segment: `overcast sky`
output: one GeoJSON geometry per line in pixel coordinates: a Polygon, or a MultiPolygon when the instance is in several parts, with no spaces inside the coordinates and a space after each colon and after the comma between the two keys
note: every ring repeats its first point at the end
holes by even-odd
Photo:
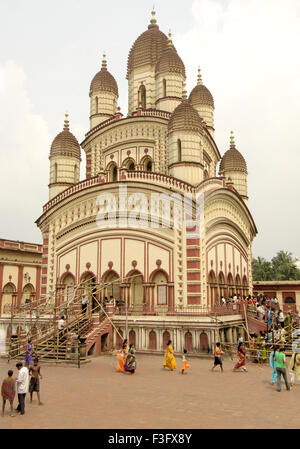
{"type": "MultiPolygon", "coordinates": [[[[211,90],[215,103],[215,139],[222,155],[228,149],[230,130],[234,129],[237,147],[245,157],[249,172],[248,181],[249,207],[258,228],[258,234],[253,243],[253,254],[271,258],[280,248],[291,252],[300,258],[299,216],[300,120],[300,0],[155,0],[157,20],[161,30],[167,33],[171,29],[174,43],[186,67],[188,93],[196,83],[198,65],[201,65],[203,82],[211,90]]],[[[116,0],[112,2],[97,0],[0,0],[0,49],[0,156],[1,210],[0,237],[26,241],[41,242],[40,232],[34,222],[41,214],[42,205],[48,201],[49,153],[51,141],[62,130],[65,110],[70,113],[70,129],[81,143],[89,125],[89,88],[91,80],[100,67],[102,53],[106,50],[109,71],[115,76],[119,87],[121,112],[127,115],[127,91],[126,70],[128,53],[135,39],[146,29],[150,19],[153,0],[116,0]]],[[[83,180],[85,164],[83,160],[81,172],[83,180]]]]}

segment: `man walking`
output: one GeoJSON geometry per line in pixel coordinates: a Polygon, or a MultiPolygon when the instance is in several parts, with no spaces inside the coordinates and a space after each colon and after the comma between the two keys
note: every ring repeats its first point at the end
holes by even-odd
{"type": "Polygon", "coordinates": [[[27,368],[22,366],[24,365],[20,362],[16,363],[16,367],[18,370],[18,377],[16,380],[17,385],[18,401],[19,403],[17,408],[16,411],[23,415],[25,414],[25,401],[26,393],[28,392],[29,382],[29,372],[27,368]]]}
{"type": "Polygon", "coordinates": [[[221,356],[221,355],[225,353],[221,350],[220,346],[220,342],[217,342],[216,344],[215,351],[214,364],[212,369],[210,370],[213,371],[215,367],[219,365],[221,369],[222,373],[223,371],[223,366],[221,356]]]}
{"type": "Polygon", "coordinates": [[[82,309],[82,314],[85,314],[87,309],[87,304],[88,306],[89,301],[88,297],[83,297],[81,301],[82,309]]]}
{"type": "Polygon", "coordinates": [[[284,353],[284,349],[282,346],[279,350],[275,352],[276,369],[277,373],[277,391],[280,392],[281,390],[281,375],[283,376],[287,390],[290,390],[290,386],[287,379],[286,366],[286,357],[284,353]]]}

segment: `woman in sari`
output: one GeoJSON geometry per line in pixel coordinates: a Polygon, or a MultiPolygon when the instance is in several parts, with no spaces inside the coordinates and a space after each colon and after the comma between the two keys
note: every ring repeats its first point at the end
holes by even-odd
{"type": "Polygon", "coordinates": [[[238,347],[237,353],[238,361],[235,366],[234,365],[233,371],[247,371],[246,366],[245,368],[246,360],[246,354],[244,349],[242,346],[243,342],[243,338],[241,337],[239,342],[238,347]]]}
{"type": "Polygon", "coordinates": [[[124,370],[125,372],[129,372],[133,375],[136,369],[136,358],[132,348],[131,350],[131,347],[126,357],[124,365],[124,370]]]}
{"type": "Polygon", "coordinates": [[[175,368],[176,370],[176,362],[173,349],[171,345],[172,341],[170,339],[167,344],[166,351],[164,356],[163,367],[168,367],[172,372],[175,368]]]}
{"type": "Polygon", "coordinates": [[[25,360],[25,366],[29,367],[29,366],[33,365],[33,354],[34,348],[32,343],[31,345],[31,339],[29,339],[26,347],[25,360]]]}
{"type": "Polygon", "coordinates": [[[123,344],[121,349],[119,350],[117,354],[118,362],[117,367],[116,365],[116,370],[119,372],[124,372],[124,363],[126,355],[125,351],[126,347],[124,344],[123,344]]]}

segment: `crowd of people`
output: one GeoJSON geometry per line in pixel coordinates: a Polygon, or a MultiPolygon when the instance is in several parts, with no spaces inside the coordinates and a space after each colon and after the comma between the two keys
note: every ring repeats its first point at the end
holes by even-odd
{"type": "Polygon", "coordinates": [[[15,378],[13,370],[8,370],[8,376],[3,380],[1,388],[2,402],[2,416],[4,418],[6,402],[8,401],[10,405],[10,416],[15,417],[16,416],[13,409],[14,400],[17,392],[18,400],[18,405],[15,412],[21,415],[25,415],[25,399],[28,392],[30,393],[30,403],[32,403],[33,396],[33,392],[37,392],[38,404],[42,405],[40,398],[40,379],[42,379],[41,369],[39,363],[38,358],[33,359],[34,353],[34,348],[30,340],[29,340],[26,347],[25,360],[25,367],[22,362],[17,362],[16,367],[19,374],[15,378]]]}

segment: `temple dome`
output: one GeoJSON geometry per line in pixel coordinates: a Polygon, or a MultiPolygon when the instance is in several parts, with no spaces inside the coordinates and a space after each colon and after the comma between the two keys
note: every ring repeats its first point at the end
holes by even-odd
{"type": "Polygon", "coordinates": [[[185,67],[183,62],[177,53],[172,43],[171,39],[171,35],[169,32],[169,37],[167,49],[163,51],[156,64],[155,70],[156,74],[161,73],[168,73],[173,72],[181,74],[185,78],[186,76],[185,71],[185,67]]]}
{"type": "Polygon", "coordinates": [[[69,131],[69,127],[68,114],[66,114],[63,131],[58,134],[53,141],[51,145],[50,153],[50,157],[53,156],[68,156],[75,157],[80,159],[80,146],[75,136],[69,131]]]}
{"type": "Polygon", "coordinates": [[[221,176],[224,172],[233,171],[241,171],[247,173],[247,166],[244,158],[242,155],[235,147],[233,132],[231,134],[231,140],[230,149],[226,151],[221,160],[219,171],[219,172],[221,176]]]}
{"type": "Polygon", "coordinates": [[[156,12],[152,11],[152,19],[150,24],[147,30],[140,35],[136,40],[132,46],[128,56],[127,73],[127,78],[132,70],[140,66],[148,64],[155,65],[160,57],[163,51],[167,49],[168,39],[164,33],[160,31],[158,25],[156,24],[155,13],[156,12]]]}
{"type": "Polygon", "coordinates": [[[107,69],[106,59],[104,54],[103,58],[101,70],[96,74],[92,80],[90,87],[90,95],[97,92],[101,91],[105,91],[112,92],[117,96],[118,96],[118,87],[117,83],[115,79],[107,69]]]}
{"type": "Polygon", "coordinates": [[[177,130],[188,131],[188,130],[202,132],[202,121],[198,113],[194,107],[190,104],[189,100],[186,99],[176,107],[169,120],[168,125],[168,132],[177,130]]]}
{"type": "Polygon", "coordinates": [[[208,105],[214,108],[214,101],[211,93],[207,87],[203,85],[200,71],[200,67],[198,70],[198,81],[197,85],[193,88],[189,96],[189,100],[193,106],[206,105],[208,105]]]}

